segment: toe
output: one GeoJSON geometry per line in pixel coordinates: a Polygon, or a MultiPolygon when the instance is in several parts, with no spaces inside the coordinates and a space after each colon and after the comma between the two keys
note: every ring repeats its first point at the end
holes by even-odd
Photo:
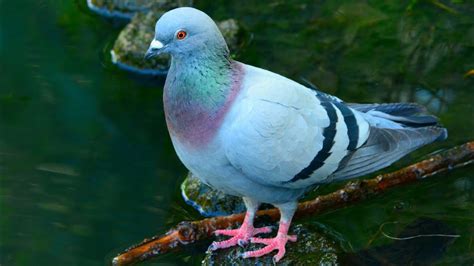
{"type": "Polygon", "coordinates": [[[225,230],[216,230],[215,229],[214,234],[218,236],[218,235],[222,235],[233,236],[235,235],[237,231],[236,229],[227,230],[223,229],[225,230]]]}
{"type": "Polygon", "coordinates": [[[289,235],[288,234],[287,239],[292,242],[296,242],[297,240],[297,236],[295,235],[289,235]]]}
{"type": "Polygon", "coordinates": [[[250,241],[252,243],[256,243],[268,245],[272,242],[272,239],[262,238],[251,238],[250,241]]]}
{"type": "Polygon", "coordinates": [[[286,251],[285,247],[283,246],[278,248],[278,252],[273,258],[275,262],[279,262],[283,257],[285,255],[286,251]]]}
{"type": "Polygon", "coordinates": [[[209,247],[210,250],[214,251],[218,249],[219,249],[218,246],[218,242],[215,241],[213,242],[212,243],[209,247]]]}
{"type": "Polygon", "coordinates": [[[269,253],[275,249],[275,246],[272,244],[265,246],[264,248],[253,251],[250,251],[246,252],[242,255],[244,259],[245,258],[256,257],[260,257],[269,253]]]}
{"type": "Polygon", "coordinates": [[[210,247],[212,251],[219,249],[227,248],[233,246],[235,246],[237,243],[237,238],[230,238],[230,239],[223,241],[217,242],[213,242],[210,247]]]}
{"type": "Polygon", "coordinates": [[[279,234],[274,238],[259,238],[255,237],[250,239],[250,243],[255,243],[267,245],[264,248],[257,250],[244,253],[243,256],[244,258],[255,257],[259,257],[267,254],[275,250],[279,251],[273,258],[275,262],[279,261],[284,257],[286,250],[285,246],[286,246],[287,241],[296,241],[297,237],[294,235],[279,234]]]}
{"type": "Polygon", "coordinates": [[[272,227],[268,226],[265,227],[257,228],[254,229],[254,235],[265,233],[270,233],[272,231],[272,227]]]}

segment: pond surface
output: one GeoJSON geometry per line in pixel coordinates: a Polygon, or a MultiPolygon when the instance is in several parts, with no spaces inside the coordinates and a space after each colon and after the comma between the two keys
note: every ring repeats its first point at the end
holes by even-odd
{"type": "MultiPolygon", "coordinates": [[[[0,2],[0,265],[104,265],[121,249],[146,237],[162,232],[182,220],[199,219],[199,214],[181,200],[179,187],[187,172],[174,153],[165,125],[162,104],[163,78],[147,79],[119,70],[111,65],[108,51],[123,25],[107,21],[91,13],[83,1],[22,0],[0,2]]],[[[474,3],[467,1],[363,1],[356,3],[349,1],[254,1],[244,5],[239,1],[202,1],[196,5],[216,19],[236,18],[252,36],[249,43],[235,54],[238,60],[274,71],[299,81],[303,78],[349,102],[380,102],[415,101],[425,105],[440,118],[449,131],[449,140],[425,147],[390,168],[395,169],[425,157],[429,153],[474,139],[474,76],[464,76],[474,65],[474,3]]],[[[474,261],[474,168],[470,166],[412,185],[401,187],[372,200],[303,221],[309,223],[318,223],[345,243],[344,252],[352,253],[394,243],[380,232],[380,225],[389,222],[399,223],[383,227],[386,233],[395,236],[407,225],[422,217],[428,217],[442,223],[459,235],[434,262],[443,265],[472,265],[474,261]]],[[[149,262],[162,265],[199,264],[205,254],[201,246],[149,262]]]]}

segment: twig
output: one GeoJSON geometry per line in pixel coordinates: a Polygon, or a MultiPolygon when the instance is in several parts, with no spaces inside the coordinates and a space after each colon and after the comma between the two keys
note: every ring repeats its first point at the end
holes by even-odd
{"type": "MultiPolygon", "coordinates": [[[[351,181],[341,189],[327,195],[319,196],[314,199],[300,203],[294,218],[300,218],[304,216],[319,214],[326,211],[337,209],[384,192],[388,189],[429,177],[444,171],[463,166],[474,162],[474,140],[459,146],[452,148],[423,161],[411,165],[395,172],[379,175],[372,179],[351,181]]],[[[144,240],[139,244],[129,248],[113,259],[113,265],[127,265],[150,259],[158,255],[166,253],[178,247],[211,237],[216,229],[222,229],[237,226],[243,221],[244,213],[227,216],[209,218],[197,221],[182,222],[165,234],[144,240]]],[[[265,216],[273,221],[277,221],[280,215],[278,209],[268,209],[257,212],[257,218],[265,216]]]]}

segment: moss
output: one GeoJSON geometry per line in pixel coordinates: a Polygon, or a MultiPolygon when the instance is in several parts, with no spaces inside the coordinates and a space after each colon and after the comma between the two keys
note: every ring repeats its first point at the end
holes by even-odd
{"type": "Polygon", "coordinates": [[[239,197],[230,196],[216,190],[204,184],[195,176],[190,173],[181,186],[182,195],[186,202],[192,206],[205,216],[211,216],[226,215],[234,213],[240,213],[245,211],[245,207],[242,201],[239,197]]]}
{"type": "Polygon", "coordinates": [[[218,25],[218,26],[222,33],[231,51],[237,51],[241,40],[243,39],[243,31],[235,19],[228,19],[217,23],[219,24],[218,25]]]}
{"type": "MultiPolygon", "coordinates": [[[[163,10],[168,10],[175,7],[179,6],[181,1],[159,0],[89,0],[91,6],[92,5],[99,10],[103,10],[105,14],[106,13],[113,15],[114,14],[121,14],[132,17],[134,13],[139,12],[147,11],[153,8],[159,8],[163,10]]],[[[187,4],[189,3],[182,3],[187,4]]],[[[192,1],[187,1],[188,2],[192,1]]]]}
{"type": "Polygon", "coordinates": [[[162,11],[153,11],[146,13],[137,13],[129,24],[122,30],[114,44],[112,51],[112,59],[113,63],[127,66],[138,69],[136,70],[152,69],[158,72],[162,72],[166,70],[168,65],[168,57],[162,56],[148,60],[144,60],[144,55],[147,50],[150,43],[154,36],[154,25],[156,21],[164,12],[162,11]]]}

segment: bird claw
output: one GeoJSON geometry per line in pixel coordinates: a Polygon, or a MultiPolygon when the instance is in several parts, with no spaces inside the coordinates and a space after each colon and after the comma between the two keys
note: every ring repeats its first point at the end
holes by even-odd
{"type": "Polygon", "coordinates": [[[250,238],[258,234],[271,232],[271,227],[253,228],[253,226],[243,226],[239,229],[223,230],[217,230],[213,233],[216,235],[220,235],[233,236],[227,240],[221,241],[216,241],[211,244],[210,249],[214,251],[214,250],[231,247],[237,245],[242,247],[249,242],[250,238]]]}
{"type": "Polygon", "coordinates": [[[253,251],[249,251],[242,254],[242,258],[259,257],[268,254],[274,250],[278,251],[276,255],[273,258],[274,262],[278,262],[285,254],[286,250],[285,246],[288,241],[295,242],[297,239],[296,235],[288,235],[279,233],[275,238],[250,238],[251,243],[257,243],[267,245],[260,249],[253,251]]]}
{"type": "Polygon", "coordinates": [[[218,249],[216,244],[218,243],[214,241],[215,242],[212,242],[208,249],[212,251],[214,251],[218,249]]]}
{"type": "Polygon", "coordinates": [[[248,244],[248,241],[247,241],[243,239],[239,239],[238,238],[237,243],[240,247],[243,247],[248,244]]]}

